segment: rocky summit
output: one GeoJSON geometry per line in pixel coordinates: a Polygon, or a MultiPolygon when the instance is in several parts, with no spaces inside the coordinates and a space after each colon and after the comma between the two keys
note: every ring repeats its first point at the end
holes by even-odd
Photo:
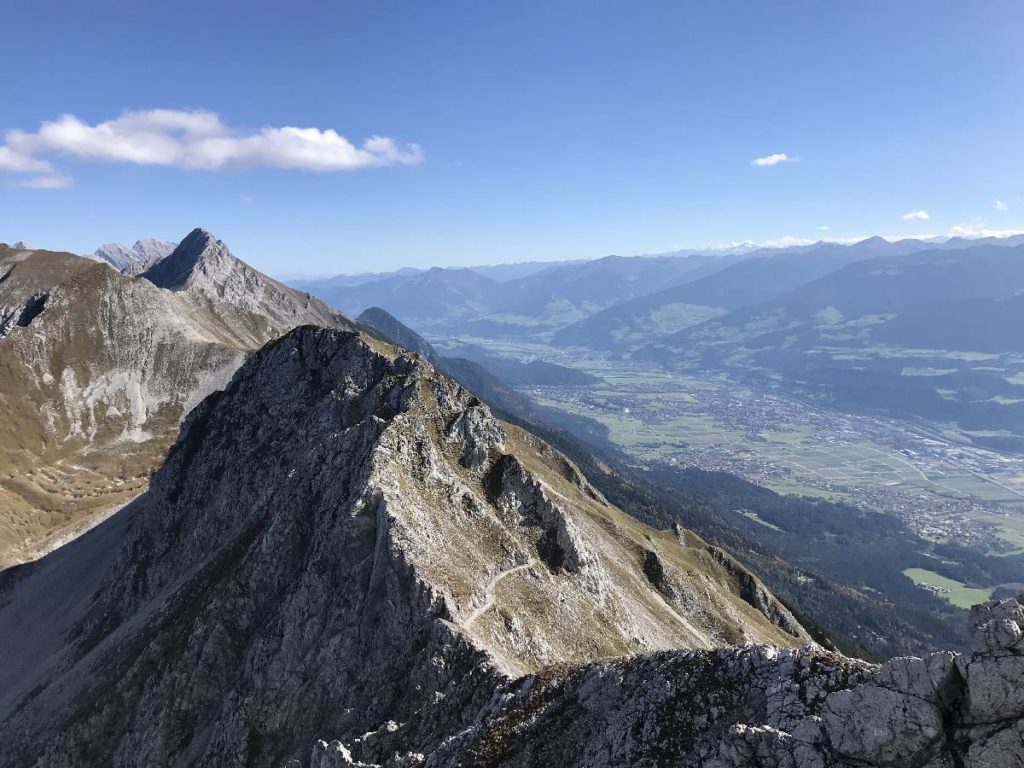
{"type": "Polygon", "coordinates": [[[225,306],[269,320],[273,328],[290,328],[307,322],[332,327],[339,326],[339,313],[311,296],[286,286],[255,269],[232,254],[225,243],[201,228],[196,228],[167,256],[142,273],[143,277],[159,287],[186,294],[197,303],[205,303],[215,311],[225,306]]]}
{"type": "Polygon", "coordinates": [[[484,404],[420,357],[352,332],[306,327],[292,332],[251,357],[223,389],[208,396],[187,417],[175,444],[144,495],[88,533],[44,558],[0,574],[0,637],[10,638],[0,676],[2,766],[146,765],[282,766],[291,759],[305,763],[318,740],[340,740],[358,761],[382,764],[397,755],[436,753],[460,733],[475,734],[486,714],[511,703],[523,675],[547,675],[551,665],[581,665],[606,657],[749,642],[795,647],[811,642],[794,618],[742,567],[686,530],[653,531],[607,503],[563,456],[530,435],[495,419],[484,404]]]}

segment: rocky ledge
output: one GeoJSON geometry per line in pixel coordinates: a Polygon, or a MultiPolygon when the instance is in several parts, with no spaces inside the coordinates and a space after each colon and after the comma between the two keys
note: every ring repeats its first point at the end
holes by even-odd
{"type": "MultiPolygon", "coordinates": [[[[475,725],[456,735],[431,754],[401,753],[382,765],[393,767],[419,765],[426,768],[560,766],[666,766],[719,768],[1020,768],[1024,757],[1024,597],[976,606],[971,613],[975,644],[969,656],[943,652],[924,658],[896,658],[879,667],[813,649],[792,650],[749,644],[712,651],[661,652],[568,668],[549,668],[497,690],[475,725]]],[[[322,741],[313,746],[309,768],[368,765],[354,761],[346,744],[322,741]]]]}

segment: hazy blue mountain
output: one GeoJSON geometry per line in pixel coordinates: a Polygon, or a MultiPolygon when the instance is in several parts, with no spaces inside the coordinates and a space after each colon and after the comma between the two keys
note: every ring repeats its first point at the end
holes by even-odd
{"type": "Polygon", "coordinates": [[[628,257],[610,256],[600,259],[549,264],[535,262],[468,268],[405,269],[385,274],[345,275],[319,280],[292,280],[288,284],[314,295],[346,313],[357,315],[372,305],[383,308],[407,324],[429,332],[485,338],[554,336],[555,343],[623,351],[663,338],[730,311],[765,302],[856,261],[881,256],[897,256],[925,250],[957,250],[949,246],[967,242],[975,246],[1007,247],[1015,240],[929,242],[910,239],[893,243],[877,237],[849,245],[823,242],[778,249],[716,251],[628,257]]]}
{"type": "Polygon", "coordinates": [[[611,307],[556,332],[552,340],[557,344],[607,350],[627,350],[667,337],[732,310],[766,301],[853,262],[884,255],[904,253],[923,246],[920,241],[888,242],[878,236],[852,245],[822,243],[796,249],[759,251],[740,261],[699,279],[685,282],[611,307]]]}
{"type": "MultiPolygon", "coordinates": [[[[689,257],[607,257],[595,260],[549,265],[527,276],[501,282],[467,268],[451,269],[434,268],[425,272],[408,272],[357,284],[348,283],[349,278],[334,278],[323,281],[291,281],[292,286],[305,290],[347,313],[355,315],[372,306],[381,307],[409,325],[428,330],[492,336],[532,334],[560,327],[601,309],[686,279],[695,279],[730,263],[739,256],[702,255],[689,257]]],[[[505,265],[493,274],[508,276],[517,269],[531,270],[540,265],[505,265]]]]}
{"type": "MultiPolygon", "coordinates": [[[[1024,435],[1024,387],[1018,383],[1024,367],[1016,354],[1022,347],[1019,334],[1024,288],[1024,246],[982,244],[958,250],[934,250],[856,262],[772,300],[730,312],[638,350],[635,355],[674,368],[721,368],[742,376],[764,378],[779,386],[844,408],[863,409],[952,423],[969,432],[1009,431],[1024,435]]],[[[994,445],[986,434],[978,438],[994,445]]]]}
{"type": "Polygon", "coordinates": [[[478,317],[491,311],[502,302],[504,293],[503,285],[467,269],[451,269],[433,268],[424,272],[398,275],[354,286],[307,284],[305,290],[349,315],[356,316],[371,307],[382,307],[408,325],[423,328],[445,328],[460,320],[478,317]]]}
{"type": "Polygon", "coordinates": [[[1024,293],[1007,298],[954,299],[908,308],[875,330],[873,337],[879,341],[904,347],[930,349],[947,349],[987,353],[1024,352],[1024,293]]]}
{"type": "Polygon", "coordinates": [[[356,286],[397,277],[418,275],[426,270],[406,267],[390,272],[371,272],[355,274],[340,274],[332,277],[322,278],[301,278],[284,280],[285,283],[295,288],[312,292],[312,288],[335,288],[356,286]]]}
{"type": "MultiPolygon", "coordinates": [[[[421,355],[437,367],[464,375],[474,366],[483,369],[472,374],[479,383],[489,375],[501,381],[504,390],[505,386],[576,386],[597,383],[599,379],[584,372],[539,359],[530,360],[525,362],[493,354],[476,345],[460,345],[439,350],[424,338],[385,310],[377,307],[372,307],[363,312],[357,321],[362,327],[378,337],[421,355]]],[[[491,390],[497,385],[490,381],[487,386],[491,390]]]]}
{"type": "Polygon", "coordinates": [[[518,386],[583,386],[599,383],[601,379],[579,370],[540,359],[521,360],[494,354],[480,345],[472,344],[455,344],[443,348],[443,354],[452,357],[464,358],[480,364],[509,385],[518,386]]]}
{"type": "Polygon", "coordinates": [[[550,268],[528,277],[503,284],[505,300],[501,308],[488,315],[462,323],[455,329],[460,332],[484,337],[543,333],[571,324],[605,308],[648,294],[665,286],[697,279],[720,269],[742,257],[733,255],[705,254],[706,255],[628,257],[610,256],[592,261],[571,263],[550,268]]]}
{"type": "Polygon", "coordinates": [[[504,282],[524,278],[552,268],[582,262],[578,261],[526,261],[522,262],[489,265],[478,265],[467,267],[473,271],[499,282],[504,282]]]}

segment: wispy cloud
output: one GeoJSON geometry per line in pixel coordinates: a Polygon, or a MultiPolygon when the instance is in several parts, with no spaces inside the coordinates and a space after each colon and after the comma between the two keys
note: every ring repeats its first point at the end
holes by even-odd
{"type": "Polygon", "coordinates": [[[48,179],[66,178],[55,171],[49,157],[71,156],[84,161],[166,166],[209,171],[225,169],[263,167],[320,172],[347,171],[370,167],[413,164],[423,161],[423,152],[417,144],[401,144],[388,137],[373,136],[356,145],[332,129],[291,127],[264,127],[252,132],[229,127],[214,112],[158,109],[125,113],[114,119],[91,125],[70,114],[43,123],[36,132],[13,130],[8,132],[0,149],[0,170],[21,173],[47,174],[48,179]]]}
{"type": "Polygon", "coordinates": [[[20,173],[46,173],[52,171],[52,167],[49,163],[17,152],[9,147],[0,145],[0,171],[6,171],[20,173]]]}
{"type": "Polygon", "coordinates": [[[928,213],[923,210],[916,210],[918,211],[909,212],[902,215],[901,219],[906,221],[921,220],[927,220],[930,218],[928,213]]]}
{"type": "MultiPolygon", "coordinates": [[[[703,250],[746,251],[762,248],[781,248],[811,245],[821,242],[849,245],[869,239],[875,235],[864,233],[844,236],[828,235],[817,238],[794,236],[785,236],[763,239],[739,240],[704,246],[703,250]]],[[[886,233],[877,235],[890,242],[896,242],[907,239],[942,242],[952,237],[960,237],[971,239],[990,237],[1001,238],[1024,234],[1024,229],[996,229],[987,227],[983,222],[955,225],[946,234],[936,233],[886,233]]],[[[688,250],[681,247],[676,250],[688,250]]]]}
{"type": "Polygon", "coordinates": [[[974,223],[958,224],[951,228],[950,232],[950,236],[969,238],[996,237],[995,238],[1009,237],[1016,235],[1024,234],[1024,229],[1014,228],[993,228],[982,222],[972,222],[974,223]]]}
{"type": "Polygon", "coordinates": [[[49,190],[70,188],[73,184],[73,179],[69,176],[57,174],[33,177],[28,179],[15,182],[14,186],[29,189],[49,190]]]}
{"type": "Polygon", "coordinates": [[[824,232],[829,231],[829,228],[830,229],[828,225],[822,225],[816,228],[818,229],[816,230],[824,232]]]}
{"type": "Polygon", "coordinates": [[[995,207],[997,211],[1004,212],[1008,210],[1008,207],[1007,203],[999,199],[995,199],[995,207]]]}
{"type": "Polygon", "coordinates": [[[798,162],[797,158],[791,158],[785,153],[776,153],[767,156],[756,158],[750,162],[752,166],[759,167],[769,167],[788,162],[798,162]]]}

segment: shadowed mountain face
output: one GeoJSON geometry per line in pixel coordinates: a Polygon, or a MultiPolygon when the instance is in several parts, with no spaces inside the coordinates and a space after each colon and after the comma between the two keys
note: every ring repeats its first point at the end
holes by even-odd
{"type": "Polygon", "coordinates": [[[191,765],[277,766],[305,755],[322,734],[359,744],[360,758],[381,762],[395,752],[428,752],[476,720],[499,687],[551,663],[581,663],[607,656],[669,648],[708,648],[748,640],[798,646],[809,639],[789,613],[742,567],[686,530],[654,531],[609,505],[565,458],[537,439],[494,418],[480,401],[421,359],[354,333],[303,327],[254,354],[226,386],[195,407],[147,493],[92,532],[35,563],[4,573],[0,636],[11,638],[0,680],[0,737],[6,745],[0,765],[165,765],[186,754],[191,765]]]}
{"type": "Polygon", "coordinates": [[[104,511],[140,493],[173,438],[183,415],[210,391],[223,386],[249,353],[298,324],[309,323],[347,327],[348,321],[319,302],[280,285],[238,261],[206,233],[193,233],[188,240],[196,248],[176,251],[167,258],[180,278],[169,291],[148,280],[122,275],[107,265],[75,256],[42,251],[0,250],[0,396],[6,415],[0,425],[0,566],[30,558],[87,525],[104,511]]]}

